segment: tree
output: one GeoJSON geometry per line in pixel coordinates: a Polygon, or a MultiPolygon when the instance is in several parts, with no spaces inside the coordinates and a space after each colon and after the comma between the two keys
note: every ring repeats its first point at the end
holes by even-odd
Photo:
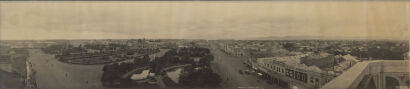
{"type": "Polygon", "coordinates": [[[120,70],[120,65],[117,63],[116,63],[109,65],[105,65],[103,68],[103,70],[105,70],[103,73],[101,81],[102,81],[104,86],[112,86],[112,83],[121,77],[122,74],[120,73],[119,68],[120,70]]]}
{"type": "Polygon", "coordinates": [[[189,64],[194,63],[194,59],[191,58],[187,56],[182,56],[180,62],[180,63],[185,64],[189,64]]]}
{"type": "Polygon", "coordinates": [[[82,45],[81,44],[77,47],[80,49],[82,49],[82,45]]]}
{"type": "Polygon", "coordinates": [[[295,45],[291,43],[287,43],[282,46],[286,49],[286,50],[291,51],[294,49],[295,45]]]}
{"type": "Polygon", "coordinates": [[[202,57],[199,62],[201,64],[203,64],[209,66],[211,61],[215,60],[214,59],[214,56],[212,55],[207,55],[203,57],[202,57]]]}
{"type": "Polygon", "coordinates": [[[192,87],[197,87],[206,88],[206,87],[210,88],[215,87],[219,87],[221,82],[221,79],[219,75],[215,73],[213,73],[211,69],[205,68],[206,69],[202,69],[195,72],[190,73],[185,75],[181,75],[179,82],[185,86],[192,87]]]}
{"type": "Polygon", "coordinates": [[[127,55],[134,55],[136,53],[132,52],[127,52],[127,55]]]}
{"type": "Polygon", "coordinates": [[[150,61],[150,57],[148,55],[144,55],[142,59],[142,63],[144,63],[144,65],[148,64],[150,61]]]}

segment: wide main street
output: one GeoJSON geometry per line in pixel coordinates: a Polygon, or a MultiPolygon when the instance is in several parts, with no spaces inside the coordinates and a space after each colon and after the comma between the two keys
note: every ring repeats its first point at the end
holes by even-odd
{"type": "Polygon", "coordinates": [[[212,61],[211,65],[213,70],[221,76],[222,80],[222,84],[221,84],[224,89],[250,89],[248,88],[255,89],[280,89],[280,87],[276,85],[272,85],[267,83],[263,80],[260,80],[258,83],[258,78],[254,75],[241,74],[240,75],[239,70],[244,70],[248,69],[242,61],[243,60],[245,60],[245,58],[238,57],[229,55],[223,52],[219,49],[215,43],[211,43],[211,49],[210,47],[211,52],[214,56],[214,61],[212,61]]]}
{"type": "Polygon", "coordinates": [[[105,89],[102,85],[100,80],[102,75],[102,65],[80,65],[63,63],[54,58],[54,55],[46,54],[41,51],[42,50],[36,49],[29,49],[29,53],[30,55],[27,59],[32,62],[32,67],[36,73],[35,76],[36,82],[38,86],[38,89],[105,89]]]}

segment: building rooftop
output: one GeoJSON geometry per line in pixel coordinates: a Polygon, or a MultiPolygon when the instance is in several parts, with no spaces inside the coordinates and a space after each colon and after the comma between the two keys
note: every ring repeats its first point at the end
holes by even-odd
{"type": "Polygon", "coordinates": [[[280,62],[286,64],[286,65],[294,67],[300,69],[308,71],[318,72],[319,73],[323,73],[323,71],[319,68],[315,66],[308,66],[304,64],[301,63],[300,58],[308,55],[310,54],[303,54],[294,56],[278,57],[271,57],[263,58],[259,58],[257,59],[267,63],[276,62],[280,62]]]}

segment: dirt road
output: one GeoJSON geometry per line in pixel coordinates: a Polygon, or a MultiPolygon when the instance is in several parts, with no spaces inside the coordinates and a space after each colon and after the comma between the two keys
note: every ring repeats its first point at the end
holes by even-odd
{"type": "Polygon", "coordinates": [[[255,89],[280,89],[280,87],[273,85],[268,84],[264,81],[257,81],[257,77],[254,75],[239,74],[239,70],[243,70],[248,69],[242,62],[241,60],[246,60],[243,58],[237,57],[229,55],[228,55],[217,48],[216,44],[212,44],[211,47],[211,51],[214,56],[215,60],[211,62],[212,69],[221,76],[222,80],[222,87],[225,89],[250,89],[248,88],[255,89]]]}

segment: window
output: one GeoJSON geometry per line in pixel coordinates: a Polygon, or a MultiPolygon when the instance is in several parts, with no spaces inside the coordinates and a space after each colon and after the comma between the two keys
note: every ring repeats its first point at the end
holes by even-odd
{"type": "Polygon", "coordinates": [[[296,79],[299,80],[300,78],[299,72],[295,71],[296,79]]]}
{"type": "Polygon", "coordinates": [[[300,76],[300,80],[304,82],[305,82],[305,77],[303,73],[301,73],[300,76]]]}
{"type": "Polygon", "coordinates": [[[289,76],[292,78],[294,78],[293,70],[289,70],[289,76]]]}
{"type": "Polygon", "coordinates": [[[307,74],[303,73],[301,73],[301,80],[306,83],[307,83],[307,74]]]}
{"type": "Polygon", "coordinates": [[[286,69],[285,74],[286,76],[290,76],[289,69],[286,69]]]}
{"type": "Polygon", "coordinates": [[[310,82],[313,83],[314,83],[314,78],[312,77],[310,77],[310,82]]]}

